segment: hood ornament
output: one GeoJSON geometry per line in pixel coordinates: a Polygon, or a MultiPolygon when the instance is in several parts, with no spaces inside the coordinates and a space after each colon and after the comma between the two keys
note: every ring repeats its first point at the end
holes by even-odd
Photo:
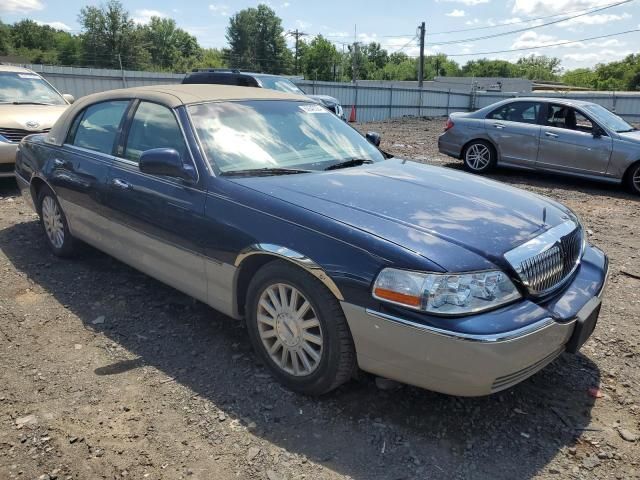
{"type": "Polygon", "coordinates": [[[32,130],[38,129],[40,127],[40,123],[34,120],[30,120],[25,123],[26,127],[32,130]]]}

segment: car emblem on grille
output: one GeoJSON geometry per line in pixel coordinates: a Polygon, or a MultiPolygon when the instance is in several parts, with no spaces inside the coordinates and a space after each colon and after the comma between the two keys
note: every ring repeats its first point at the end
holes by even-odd
{"type": "Polygon", "coordinates": [[[38,129],[40,126],[39,122],[32,120],[28,121],[25,124],[26,127],[32,130],[38,129]]]}

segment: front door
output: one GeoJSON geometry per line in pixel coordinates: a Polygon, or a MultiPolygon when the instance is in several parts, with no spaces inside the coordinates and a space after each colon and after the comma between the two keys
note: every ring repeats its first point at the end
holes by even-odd
{"type": "Polygon", "coordinates": [[[575,108],[564,105],[554,104],[549,104],[546,113],[543,126],[540,132],[540,145],[536,166],[540,168],[587,174],[605,174],[610,158],[613,144],[611,138],[602,130],[595,129],[597,126],[592,120],[575,108]]]}
{"type": "Polygon", "coordinates": [[[527,101],[515,101],[502,106],[488,114],[485,120],[485,127],[489,136],[498,149],[498,163],[509,164],[534,167],[538,150],[540,126],[538,121],[542,103],[527,101]]]}
{"type": "Polygon", "coordinates": [[[181,154],[184,162],[195,166],[174,112],[165,106],[150,102],[141,101],[130,115],[110,173],[107,203],[111,218],[117,226],[113,245],[123,260],[150,275],[207,303],[207,286],[204,258],[202,252],[202,236],[204,217],[205,189],[200,182],[190,183],[181,179],[143,173],[137,168],[141,152],[155,148],[173,148],[181,154]]]}

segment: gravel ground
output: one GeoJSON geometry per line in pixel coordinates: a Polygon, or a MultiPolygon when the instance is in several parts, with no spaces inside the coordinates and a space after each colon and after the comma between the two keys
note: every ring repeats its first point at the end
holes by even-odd
{"type": "MultiPolygon", "coordinates": [[[[410,387],[382,389],[367,375],[318,400],[284,391],[253,357],[244,326],[87,246],[77,259],[62,261],[49,254],[35,216],[19,196],[13,180],[0,181],[0,478],[51,479],[147,478],[154,479],[345,479],[482,478],[492,479],[565,478],[640,478],[640,204],[638,199],[614,187],[541,174],[501,171],[491,177],[513,185],[550,196],[567,204],[581,215],[592,241],[611,256],[611,276],[597,330],[578,356],[565,355],[527,381],[503,393],[476,399],[450,397],[410,387]]],[[[376,130],[383,134],[383,149],[417,160],[460,169],[460,162],[438,155],[435,145],[443,120],[401,120],[360,126],[364,130],[376,130]]]]}

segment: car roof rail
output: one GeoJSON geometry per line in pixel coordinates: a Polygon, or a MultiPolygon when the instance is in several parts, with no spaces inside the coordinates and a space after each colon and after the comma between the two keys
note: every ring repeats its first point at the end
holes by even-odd
{"type": "Polygon", "coordinates": [[[213,68],[194,68],[193,70],[192,68],[192,73],[200,73],[198,72],[207,73],[242,73],[242,71],[238,69],[213,68]]]}

